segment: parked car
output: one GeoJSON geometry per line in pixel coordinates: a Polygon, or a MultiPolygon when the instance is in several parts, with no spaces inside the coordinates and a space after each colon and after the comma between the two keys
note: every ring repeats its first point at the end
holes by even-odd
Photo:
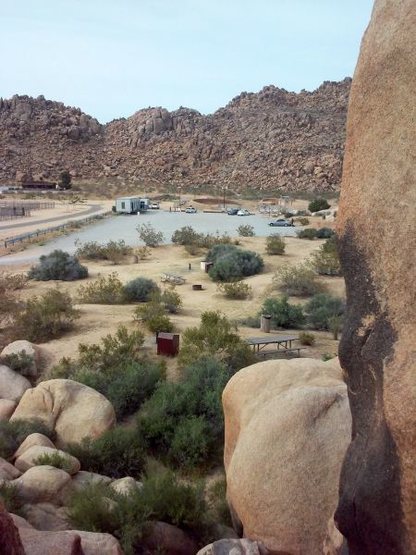
{"type": "Polygon", "coordinates": [[[240,209],[239,211],[238,209],[237,215],[240,216],[249,216],[250,214],[250,212],[246,209],[240,209]]]}
{"type": "Polygon", "coordinates": [[[158,202],[154,202],[150,204],[149,208],[152,209],[160,209],[160,206],[158,202]]]}
{"type": "Polygon", "coordinates": [[[278,227],[290,227],[294,225],[292,222],[284,219],[280,219],[273,221],[269,222],[269,226],[278,227]]]}
{"type": "Polygon", "coordinates": [[[227,210],[227,214],[230,215],[237,215],[237,214],[239,210],[238,208],[228,208],[227,210]]]}
{"type": "Polygon", "coordinates": [[[185,211],[186,213],[190,213],[193,214],[197,213],[197,211],[194,207],[190,206],[191,207],[187,207],[185,211]]]}

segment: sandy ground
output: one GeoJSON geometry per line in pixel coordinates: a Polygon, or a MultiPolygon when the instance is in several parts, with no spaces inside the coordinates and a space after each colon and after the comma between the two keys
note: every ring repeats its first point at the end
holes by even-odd
{"type": "MultiPolygon", "coordinates": [[[[152,249],[151,257],[136,264],[114,266],[107,263],[87,263],[90,275],[88,280],[73,282],[56,282],[58,287],[71,293],[75,300],[78,287],[87,281],[94,280],[98,276],[116,272],[123,283],[139,276],[149,277],[160,283],[160,275],[164,272],[179,274],[186,278],[186,284],[176,287],[183,300],[183,308],[180,314],[172,316],[176,330],[180,332],[186,328],[198,324],[201,313],[207,310],[219,310],[232,320],[240,319],[257,313],[263,301],[272,291],[272,278],[277,268],[287,262],[293,264],[304,260],[323,242],[303,240],[295,238],[286,238],[286,252],[284,256],[269,256],[265,254],[265,237],[241,238],[241,246],[258,252],[263,256],[265,263],[264,273],[246,279],[253,289],[253,297],[245,301],[227,300],[217,291],[217,287],[200,268],[201,256],[192,257],[187,254],[183,247],[168,245],[152,249]],[[194,291],[191,284],[203,284],[204,291],[194,291]],[[192,269],[187,269],[190,262],[192,269]]],[[[75,329],[59,339],[51,341],[43,345],[45,371],[64,356],[76,356],[78,343],[96,343],[103,336],[116,330],[119,324],[123,324],[132,329],[138,325],[131,320],[135,305],[77,305],[81,312],[81,318],[76,322],[75,329]]],[[[325,353],[337,353],[337,341],[332,340],[330,332],[314,332],[317,340],[315,346],[302,352],[302,356],[308,356],[319,358],[325,353]]],[[[21,295],[26,298],[49,290],[53,282],[31,282],[21,295]]],[[[330,292],[344,297],[344,283],[343,278],[318,278],[326,284],[330,292]]],[[[153,356],[156,350],[154,336],[146,332],[145,350],[153,356]]],[[[240,334],[245,337],[264,335],[257,329],[239,327],[240,334]]],[[[172,378],[176,375],[176,360],[169,359],[167,367],[172,378]]],[[[27,266],[2,267],[4,271],[27,271],[27,266]]],[[[305,302],[293,297],[292,302],[305,302]]],[[[281,330],[277,333],[287,334],[287,331],[281,330]]],[[[290,334],[296,334],[296,330],[290,330],[290,334]]]]}

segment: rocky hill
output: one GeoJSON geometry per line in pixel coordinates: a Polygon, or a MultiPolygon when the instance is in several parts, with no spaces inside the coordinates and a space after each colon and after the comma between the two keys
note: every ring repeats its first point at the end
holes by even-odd
{"type": "Polygon", "coordinates": [[[251,189],[270,191],[278,189],[332,191],[339,189],[344,142],[347,106],[351,80],[347,78],[341,82],[325,82],[316,91],[295,93],[272,86],[265,87],[258,93],[242,93],[213,114],[205,116],[194,110],[182,107],[172,112],[159,108],[150,108],[138,111],[129,118],[115,120],[104,126],[79,110],[39,97],[15,96],[9,100],[0,100],[0,182],[11,182],[28,172],[47,178],[55,178],[62,169],[69,169],[75,177],[86,180],[103,178],[154,185],[190,185],[225,184],[234,190],[251,189]]]}

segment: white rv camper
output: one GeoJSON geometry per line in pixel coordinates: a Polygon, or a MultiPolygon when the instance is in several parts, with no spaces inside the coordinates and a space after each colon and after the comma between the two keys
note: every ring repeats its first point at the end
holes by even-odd
{"type": "Polygon", "coordinates": [[[146,212],[149,207],[149,199],[145,198],[135,197],[121,197],[116,199],[115,204],[115,209],[116,213],[134,214],[146,212]]]}

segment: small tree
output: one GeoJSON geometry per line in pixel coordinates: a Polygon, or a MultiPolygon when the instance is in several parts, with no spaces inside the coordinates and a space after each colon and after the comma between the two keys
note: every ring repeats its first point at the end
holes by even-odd
{"type": "Polygon", "coordinates": [[[160,245],[164,240],[164,236],[162,232],[157,230],[149,223],[146,223],[139,225],[135,228],[138,232],[140,239],[144,242],[147,247],[156,247],[160,245]]]}
{"type": "Polygon", "coordinates": [[[335,339],[342,327],[342,317],[345,309],[345,305],[343,300],[328,294],[323,293],[315,295],[306,305],[305,308],[309,325],[313,328],[319,330],[332,330],[335,339]]]}
{"type": "Polygon", "coordinates": [[[311,261],[312,265],[318,274],[323,275],[341,275],[341,268],[335,236],[331,236],[324,244],[320,246],[319,250],[311,254],[311,261]]]}
{"type": "Polygon", "coordinates": [[[220,291],[226,298],[236,300],[242,300],[247,298],[251,296],[252,292],[251,286],[243,281],[236,281],[229,283],[219,283],[217,286],[218,291],[220,291]]]}
{"type": "Polygon", "coordinates": [[[70,189],[72,185],[72,177],[69,171],[65,170],[63,171],[62,171],[59,177],[59,187],[62,189],[70,189]]]}
{"type": "Polygon", "coordinates": [[[305,317],[301,306],[289,304],[287,295],[282,297],[283,298],[272,297],[265,300],[262,307],[262,313],[271,315],[271,323],[272,327],[293,328],[297,328],[303,325],[305,321],[305,317]]]}
{"type": "Polygon", "coordinates": [[[278,234],[274,234],[266,237],[266,253],[270,255],[283,255],[285,250],[285,242],[283,238],[278,234]]]}
{"type": "Polygon", "coordinates": [[[326,199],[320,198],[316,198],[309,203],[308,207],[309,211],[313,213],[321,210],[325,210],[330,208],[330,206],[326,199]]]}
{"type": "Polygon", "coordinates": [[[88,271],[87,267],[80,264],[77,258],[61,250],[55,250],[48,255],[42,255],[39,260],[39,264],[31,268],[28,273],[28,278],[40,281],[56,280],[71,281],[81,279],[88,277],[88,271]]]}
{"type": "Polygon", "coordinates": [[[308,263],[301,263],[296,265],[286,264],[281,266],[274,276],[273,281],[278,288],[287,295],[292,296],[310,296],[321,292],[325,287],[317,281],[317,275],[308,263]]]}

